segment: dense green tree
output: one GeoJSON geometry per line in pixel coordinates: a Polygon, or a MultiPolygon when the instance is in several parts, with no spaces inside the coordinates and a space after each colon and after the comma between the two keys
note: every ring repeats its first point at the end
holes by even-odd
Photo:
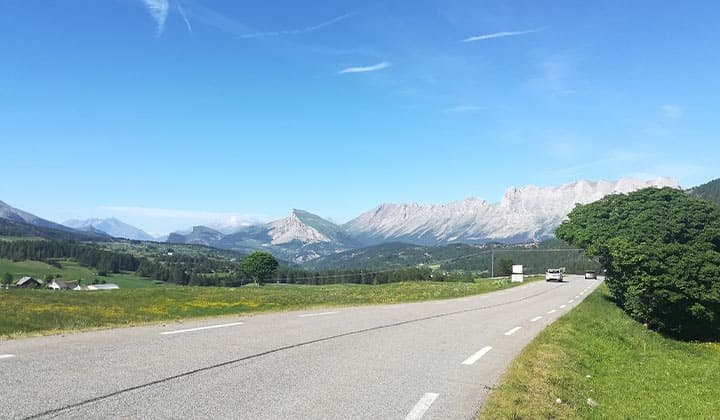
{"type": "Polygon", "coordinates": [[[261,251],[257,251],[252,253],[243,260],[240,267],[242,271],[251,276],[257,285],[261,285],[267,278],[277,270],[278,266],[277,260],[269,253],[261,251]]]}
{"type": "Polygon", "coordinates": [[[659,331],[686,338],[720,339],[720,207],[707,201],[690,197],[681,191],[668,188],[659,189],[651,188],[626,195],[612,195],[592,204],[576,207],[556,232],[558,237],[585,249],[589,255],[597,256],[608,275],[606,282],[615,301],[636,319],[659,331]]]}
{"type": "Polygon", "coordinates": [[[2,279],[2,283],[3,285],[7,285],[12,284],[13,280],[14,279],[12,274],[7,272],[3,275],[2,279]]]}
{"type": "Polygon", "coordinates": [[[495,274],[501,276],[509,276],[513,273],[512,272],[513,261],[509,259],[501,259],[498,264],[498,266],[495,274]]]}

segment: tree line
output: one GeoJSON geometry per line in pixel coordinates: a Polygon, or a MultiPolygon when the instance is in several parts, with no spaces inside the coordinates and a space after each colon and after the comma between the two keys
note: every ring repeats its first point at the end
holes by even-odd
{"type": "Polygon", "coordinates": [[[24,240],[16,241],[0,241],[0,258],[10,259],[14,261],[27,260],[43,261],[56,266],[60,264],[54,259],[70,258],[85,266],[109,273],[118,273],[122,271],[137,271],[141,261],[133,255],[103,250],[96,247],[69,242],[60,241],[24,240]]]}
{"type": "MultiPolygon", "coordinates": [[[[253,275],[253,270],[243,266],[244,260],[218,259],[200,255],[188,255],[160,253],[156,255],[139,257],[126,253],[101,249],[95,246],[65,241],[39,240],[19,240],[15,241],[0,241],[0,258],[7,258],[15,261],[30,260],[42,261],[61,268],[60,259],[71,259],[82,265],[97,270],[99,274],[109,273],[132,272],[141,277],[180,285],[197,286],[224,286],[235,287],[258,281],[253,275]]],[[[429,266],[410,267],[380,270],[348,269],[313,271],[290,265],[283,265],[276,268],[263,279],[264,282],[301,285],[358,284],[374,285],[408,281],[472,281],[477,274],[470,271],[453,270],[449,271],[433,271],[429,266]]]]}

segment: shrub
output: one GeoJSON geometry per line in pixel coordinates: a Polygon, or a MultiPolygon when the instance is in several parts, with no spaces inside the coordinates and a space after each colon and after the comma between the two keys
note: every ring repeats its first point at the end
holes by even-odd
{"type": "Polygon", "coordinates": [[[715,339],[720,337],[720,206],[701,200],[689,197],[681,191],[668,188],[659,189],[652,188],[625,195],[612,195],[592,204],[576,207],[556,232],[558,237],[585,249],[588,254],[598,256],[608,275],[606,282],[616,303],[634,318],[656,330],[683,338],[702,339],[715,339]]]}

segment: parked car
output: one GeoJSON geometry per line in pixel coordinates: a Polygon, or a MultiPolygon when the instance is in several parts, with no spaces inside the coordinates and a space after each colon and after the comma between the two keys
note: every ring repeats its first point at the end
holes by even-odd
{"type": "Polygon", "coordinates": [[[596,271],[592,270],[587,270],[589,271],[585,271],[585,279],[597,279],[597,275],[596,271]]]}
{"type": "Polygon", "coordinates": [[[545,279],[547,282],[552,281],[557,281],[562,282],[563,280],[563,274],[562,270],[558,269],[548,269],[545,275],[545,279]]]}

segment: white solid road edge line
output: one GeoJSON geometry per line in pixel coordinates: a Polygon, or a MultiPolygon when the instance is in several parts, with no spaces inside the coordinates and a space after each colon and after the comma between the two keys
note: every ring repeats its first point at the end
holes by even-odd
{"type": "Polygon", "coordinates": [[[475,363],[492,349],[492,347],[487,345],[464,361],[461,363],[464,365],[472,365],[475,363]]]}
{"type": "Polygon", "coordinates": [[[216,325],[211,326],[194,328],[180,330],[170,331],[159,333],[162,335],[166,335],[183,333],[204,330],[220,328],[234,326],[243,325],[243,322],[235,322],[237,323],[232,323],[216,325]]]}
{"type": "Polygon", "coordinates": [[[299,315],[299,317],[303,318],[304,317],[309,317],[322,316],[331,315],[339,313],[339,311],[332,311],[334,312],[329,312],[315,313],[299,315]]]}
{"type": "Polygon", "coordinates": [[[530,320],[531,322],[535,322],[543,318],[542,316],[537,316],[535,317],[530,320]]]}
{"type": "Polygon", "coordinates": [[[434,393],[425,393],[418,403],[412,409],[405,418],[405,420],[417,420],[421,418],[430,407],[440,394],[434,393]]]}
{"type": "Polygon", "coordinates": [[[0,359],[5,359],[17,357],[15,355],[11,354],[1,354],[0,357],[0,359]]]}

